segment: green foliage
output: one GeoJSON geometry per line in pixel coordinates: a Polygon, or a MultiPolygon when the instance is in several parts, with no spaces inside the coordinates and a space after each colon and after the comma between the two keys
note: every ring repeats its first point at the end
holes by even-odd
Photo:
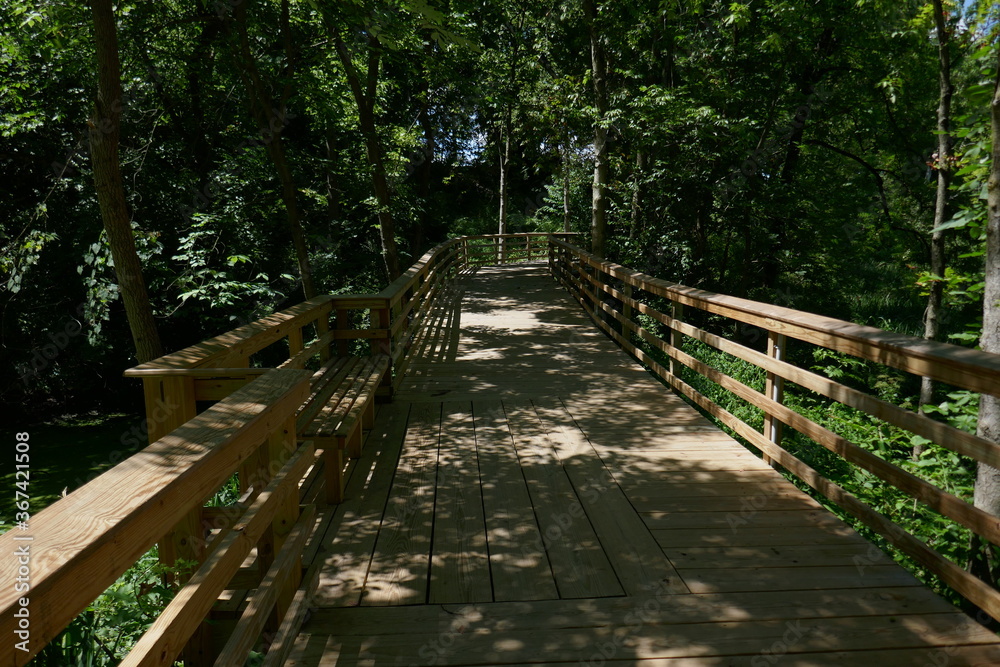
{"type": "Polygon", "coordinates": [[[164,583],[167,577],[185,577],[192,569],[193,563],[181,561],[175,566],[168,567],[160,563],[155,548],[146,554],[83,612],[54,640],[41,651],[31,664],[41,667],[100,667],[118,665],[173,597],[178,587],[164,583]]]}
{"type": "MultiPolygon", "coordinates": [[[[253,263],[247,255],[237,254],[220,257],[221,234],[215,220],[210,216],[196,214],[188,232],[180,237],[177,252],[171,258],[185,268],[175,279],[172,286],[180,291],[178,309],[190,300],[203,302],[208,309],[226,309],[254,300],[276,302],[285,295],[272,287],[266,273],[258,273],[249,280],[233,280],[230,271],[217,265],[223,259],[225,268],[234,269],[253,263]]],[[[293,278],[288,274],[282,274],[282,278],[289,280],[293,278]]]]}

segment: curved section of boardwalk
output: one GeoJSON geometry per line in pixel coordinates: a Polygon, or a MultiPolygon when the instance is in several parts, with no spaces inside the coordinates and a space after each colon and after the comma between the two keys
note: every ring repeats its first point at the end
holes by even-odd
{"type": "Polygon", "coordinates": [[[460,281],[442,298],[414,347],[415,358],[393,403],[382,406],[361,458],[352,462],[345,502],[327,512],[317,563],[320,570],[314,603],[288,664],[297,666],[582,664],[589,665],[959,665],[1000,663],[998,639],[927,589],[847,526],[664,388],[603,336],[540,264],[481,269],[460,281]]]}

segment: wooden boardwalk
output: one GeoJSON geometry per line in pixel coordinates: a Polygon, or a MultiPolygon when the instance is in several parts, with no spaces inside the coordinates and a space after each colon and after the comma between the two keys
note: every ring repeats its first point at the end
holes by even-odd
{"type": "Polygon", "coordinates": [[[415,359],[394,402],[382,406],[361,458],[351,463],[345,502],[326,511],[316,562],[320,572],[313,607],[287,664],[296,666],[573,664],[578,665],[951,665],[1000,665],[998,638],[919,584],[910,574],[663,387],[601,334],[540,264],[485,268],[457,283],[439,303],[415,346],[415,359]]]}

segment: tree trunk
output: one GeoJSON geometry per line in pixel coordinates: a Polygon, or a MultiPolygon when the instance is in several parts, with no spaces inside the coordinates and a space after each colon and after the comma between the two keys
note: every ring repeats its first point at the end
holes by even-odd
{"type": "Polygon", "coordinates": [[[286,219],[295,252],[304,295],[307,300],[316,296],[311,270],[311,265],[297,205],[297,191],[282,141],[282,132],[288,120],[284,102],[291,94],[291,78],[293,71],[293,49],[290,32],[288,0],[281,0],[281,30],[286,52],[285,88],[279,101],[273,100],[262,80],[249,42],[247,27],[246,2],[239,2],[235,8],[235,20],[239,30],[239,40],[242,63],[241,73],[250,102],[251,110],[267,148],[267,152],[275,168],[281,184],[281,195],[286,211],[286,219]]]}
{"type": "Polygon", "coordinates": [[[297,189],[285,151],[281,135],[278,131],[271,136],[271,141],[268,145],[268,152],[278,174],[282,187],[282,200],[286,210],[286,216],[297,260],[298,267],[302,282],[305,299],[313,298],[316,294],[312,275],[308,248],[303,230],[297,205],[297,189]]]}
{"type": "Polygon", "coordinates": [[[339,35],[335,35],[337,52],[343,66],[359,112],[359,126],[366,145],[366,155],[371,174],[372,184],[378,207],[379,230],[383,257],[388,279],[392,281],[401,274],[397,246],[395,238],[395,223],[391,210],[391,196],[384,163],[384,155],[378,135],[374,116],[375,100],[377,89],[381,45],[373,34],[369,36],[368,67],[366,85],[363,90],[361,80],[353,64],[351,53],[339,35]]]}
{"type": "Polygon", "coordinates": [[[603,42],[598,27],[598,10],[595,0],[584,0],[584,10],[589,30],[591,49],[591,60],[597,118],[595,125],[595,157],[594,176],[592,188],[592,220],[591,224],[592,252],[603,259],[606,253],[606,217],[607,203],[605,193],[610,177],[609,161],[607,141],[608,132],[605,126],[608,110],[607,78],[608,74],[607,61],[603,42]]]}
{"type": "MultiPolygon", "coordinates": [[[[802,144],[807,123],[812,113],[812,99],[824,75],[823,63],[833,54],[837,47],[833,27],[826,27],[820,35],[816,47],[816,60],[807,65],[798,78],[799,95],[802,102],[797,108],[787,135],[785,156],[779,179],[789,193],[802,158],[802,144]]],[[[789,223],[800,218],[798,213],[787,214],[774,213],[764,235],[764,247],[758,251],[762,257],[759,285],[766,288],[776,288],[783,272],[781,254],[788,247],[789,223]]]]}
{"type": "Polygon", "coordinates": [[[562,166],[563,214],[563,232],[571,232],[571,194],[570,171],[571,166],[570,161],[571,152],[570,147],[569,133],[567,128],[565,133],[563,162],[562,166]]]}
{"type": "Polygon", "coordinates": [[[500,156],[499,193],[499,217],[498,234],[506,234],[508,227],[507,223],[508,211],[508,170],[510,155],[510,148],[511,142],[508,123],[500,156]]]}
{"type": "Polygon", "coordinates": [[[647,165],[647,153],[641,150],[636,153],[636,159],[634,175],[634,187],[632,195],[631,210],[631,223],[629,233],[629,239],[633,240],[638,237],[643,217],[643,210],[642,212],[644,190],[643,185],[644,176],[647,165]]]}
{"type": "MultiPolygon", "coordinates": [[[[986,244],[983,328],[980,346],[983,351],[1000,354],[1000,52],[999,50],[994,95],[991,105],[992,160],[988,188],[988,212],[986,244]]],[[[1000,517],[1000,471],[980,461],[978,465],[974,496],[975,507],[1000,517]]],[[[983,393],[980,399],[979,416],[977,434],[984,439],[1000,443],[1000,398],[983,393]]],[[[989,559],[973,552],[973,570],[980,576],[993,581],[989,559]]],[[[991,547],[986,543],[985,551],[991,547]]]]}
{"type": "MultiPolygon", "coordinates": [[[[500,156],[499,209],[499,218],[498,233],[502,235],[508,233],[509,183],[509,167],[511,143],[511,132],[510,114],[508,108],[508,114],[502,151],[500,156]]],[[[507,255],[507,239],[498,239],[499,263],[506,263],[507,255]]]]}
{"type": "Polygon", "coordinates": [[[434,124],[431,117],[430,81],[431,75],[431,63],[434,56],[432,39],[427,37],[424,46],[424,57],[425,69],[420,88],[420,105],[419,122],[423,131],[424,145],[417,167],[417,196],[423,207],[419,223],[415,227],[412,237],[412,252],[414,257],[419,256],[424,243],[424,238],[432,220],[430,207],[431,195],[431,181],[434,157],[436,150],[436,137],[434,124]]]}
{"type": "Polygon", "coordinates": [[[122,108],[122,95],[116,26],[111,0],[92,0],[92,7],[98,76],[98,93],[89,129],[91,154],[96,192],[113,259],[116,276],[134,343],[138,362],[145,363],[162,355],[162,348],[137,252],[120,170],[119,153],[120,120],[122,108]]]}
{"type": "Polygon", "coordinates": [[[339,219],[341,210],[341,191],[339,183],[339,178],[334,167],[336,152],[335,148],[336,144],[336,137],[332,128],[327,130],[325,145],[325,150],[327,162],[326,171],[327,201],[327,208],[329,217],[331,221],[339,219]]]}
{"type": "MultiPolygon", "coordinates": [[[[944,232],[936,230],[948,220],[947,204],[951,180],[951,148],[950,121],[952,94],[950,46],[949,30],[945,18],[941,0],[932,0],[938,41],[939,61],[939,105],[937,111],[938,153],[937,168],[937,184],[934,219],[934,229],[932,233],[930,257],[930,271],[932,275],[927,305],[924,318],[924,339],[933,340],[938,336],[943,293],[943,284],[937,277],[943,278],[946,266],[944,232]]],[[[934,385],[930,377],[922,377],[918,410],[933,401],[934,385]]],[[[912,455],[915,460],[924,450],[924,445],[914,445],[912,455]]]]}

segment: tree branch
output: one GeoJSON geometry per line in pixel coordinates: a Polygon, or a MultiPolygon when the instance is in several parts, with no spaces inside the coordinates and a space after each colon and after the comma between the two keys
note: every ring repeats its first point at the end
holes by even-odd
{"type": "Polygon", "coordinates": [[[876,182],[883,211],[887,220],[891,224],[893,222],[886,193],[884,180],[879,170],[861,157],[821,140],[811,139],[804,142],[807,144],[823,147],[840,155],[848,158],[858,163],[871,173],[876,182]]]}

